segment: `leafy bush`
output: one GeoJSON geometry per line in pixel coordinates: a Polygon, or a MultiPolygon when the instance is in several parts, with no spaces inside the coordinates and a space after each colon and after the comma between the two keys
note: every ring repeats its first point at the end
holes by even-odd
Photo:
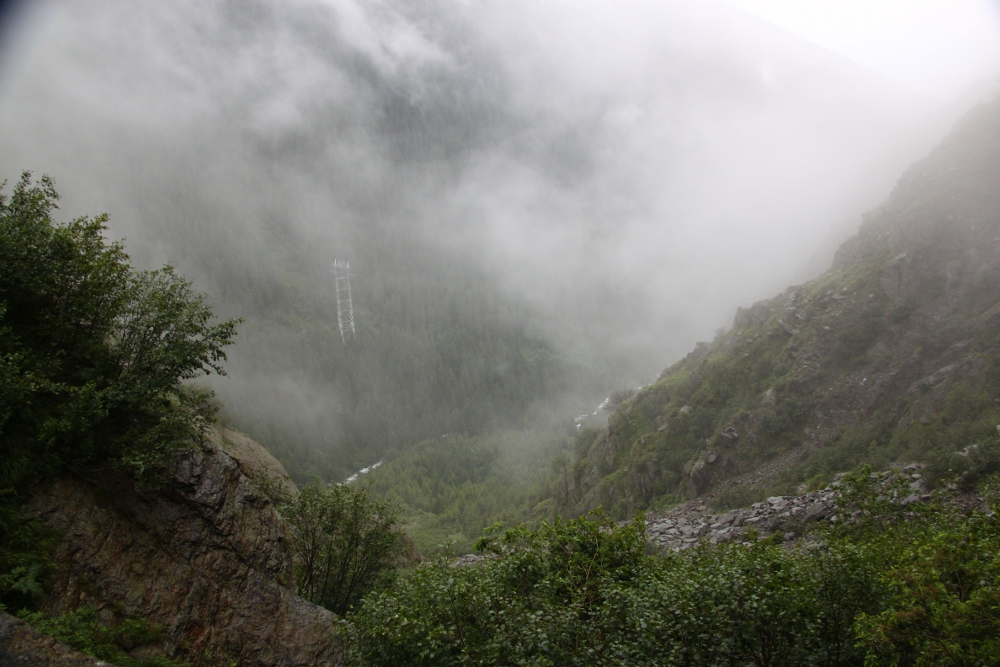
{"type": "Polygon", "coordinates": [[[31,604],[44,594],[44,588],[54,568],[51,550],[54,546],[54,535],[40,520],[26,516],[16,502],[13,489],[1,489],[0,494],[0,561],[0,612],[7,607],[22,608],[31,604]]]}
{"type": "Polygon", "coordinates": [[[529,531],[522,527],[501,533],[496,530],[487,533],[479,545],[491,556],[474,567],[453,568],[443,558],[420,568],[393,590],[365,600],[348,630],[354,640],[356,664],[393,665],[553,664],[552,659],[577,657],[559,664],[597,664],[603,650],[613,650],[593,631],[601,629],[592,622],[609,602],[607,592],[637,576],[643,556],[642,528],[637,522],[616,530],[609,522],[580,519],[529,531]]]}
{"type": "Polygon", "coordinates": [[[604,408],[606,411],[613,412],[618,406],[632,398],[636,395],[637,391],[635,388],[614,389],[609,395],[604,408]]]}
{"type": "Polygon", "coordinates": [[[863,548],[838,540],[811,551],[786,551],[773,541],[702,548],[666,556],[646,556],[643,519],[620,526],[600,517],[544,525],[535,532],[522,528],[490,533],[479,544],[488,557],[473,566],[455,567],[443,560],[422,566],[393,590],[365,600],[345,628],[352,647],[351,661],[358,665],[803,665],[855,665],[863,654],[856,648],[852,622],[858,613],[877,609],[881,593],[873,563],[880,562],[863,548]]]}
{"type": "Polygon", "coordinates": [[[883,611],[859,615],[856,623],[860,644],[867,650],[866,665],[961,666],[994,665],[1000,649],[1000,505],[994,492],[989,514],[981,512],[940,511],[915,530],[890,567],[882,573],[882,581],[891,593],[883,611]]]}
{"type": "Polygon", "coordinates": [[[748,507],[754,503],[761,501],[773,494],[761,486],[742,485],[725,488],[718,492],[709,502],[712,509],[717,512],[723,512],[736,508],[748,507]]]}
{"type": "Polygon", "coordinates": [[[647,555],[642,518],[621,526],[601,517],[489,533],[478,543],[486,558],[472,565],[459,568],[443,559],[421,566],[393,589],[365,599],[344,625],[353,665],[641,665],[870,666],[992,665],[1000,649],[1000,480],[989,492],[991,511],[968,510],[946,498],[924,503],[910,501],[911,489],[903,478],[864,470],[840,479],[837,515],[851,519],[819,530],[798,546],[748,533],[742,543],[701,546],[678,554],[647,555]]]}
{"type": "Polygon", "coordinates": [[[402,535],[396,527],[398,512],[388,502],[369,499],[367,490],[355,491],[350,485],[314,483],[307,485],[295,498],[278,508],[291,528],[296,556],[297,589],[301,596],[342,615],[350,609],[367,593],[384,587],[391,581],[396,562],[403,553],[402,535]]]}
{"type": "Polygon", "coordinates": [[[105,217],[81,218],[66,224],[54,224],[51,215],[58,197],[49,178],[44,177],[35,186],[26,172],[9,198],[0,194],[0,398],[0,431],[5,458],[3,487],[15,486],[20,473],[86,465],[108,460],[148,479],[178,451],[200,440],[202,428],[214,413],[205,393],[186,386],[182,382],[210,372],[223,373],[224,347],[230,344],[238,321],[230,320],[213,324],[211,309],[170,266],[149,273],[132,270],[121,244],[104,241],[105,217]]]}
{"type": "Polygon", "coordinates": [[[1000,439],[994,437],[969,446],[962,452],[946,452],[936,451],[930,456],[927,471],[929,478],[933,481],[944,481],[956,483],[964,492],[974,490],[1000,471],[1000,439]]]}
{"type": "Polygon", "coordinates": [[[106,216],[57,224],[51,218],[58,198],[51,180],[44,176],[35,184],[26,172],[8,197],[0,192],[0,596],[4,602],[20,605],[40,593],[47,565],[46,536],[39,523],[24,516],[18,507],[36,482],[65,470],[80,472],[108,466],[125,470],[147,484],[156,481],[177,453],[198,444],[214,412],[209,393],[183,383],[204,373],[223,372],[224,348],[231,343],[237,320],[213,323],[211,310],[170,267],[145,273],[133,270],[121,245],[104,240],[106,216]]]}

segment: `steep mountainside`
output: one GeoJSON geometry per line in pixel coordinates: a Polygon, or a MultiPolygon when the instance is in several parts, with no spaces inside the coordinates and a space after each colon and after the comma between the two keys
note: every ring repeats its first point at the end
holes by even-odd
{"type": "Polygon", "coordinates": [[[833,267],[819,278],[737,312],[732,329],[699,346],[619,408],[561,484],[556,500],[564,512],[578,514],[601,504],[618,515],[711,493],[723,504],[743,504],[772,492],[819,485],[836,472],[867,462],[880,466],[899,460],[928,460],[944,470],[970,447],[996,445],[1000,420],[1000,129],[1000,102],[974,108],[930,155],[904,172],[887,202],[864,216],[859,232],[839,249],[833,267]]]}
{"type": "Polygon", "coordinates": [[[277,461],[252,440],[231,431],[223,431],[204,450],[185,455],[163,488],[153,491],[137,490],[121,475],[85,480],[75,476],[64,477],[39,489],[28,507],[60,536],[55,555],[59,573],[45,607],[55,615],[89,605],[107,614],[143,617],[164,627],[164,651],[194,666],[240,664],[283,666],[341,664],[340,644],[333,635],[334,614],[295,595],[291,543],[288,531],[259,484],[265,476],[274,484],[288,484],[288,477],[277,461]]]}

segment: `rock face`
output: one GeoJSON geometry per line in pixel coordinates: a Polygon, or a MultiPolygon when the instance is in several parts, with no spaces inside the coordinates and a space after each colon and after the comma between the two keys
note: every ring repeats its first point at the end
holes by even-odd
{"type": "MultiPolygon", "coordinates": [[[[164,627],[166,638],[165,651],[194,665],[316,666],[341,664],[341,648],[333,633],[335,615],[296,596],[289,586],[293,583],[292,556],[287,528],[249,474],[251,466],[223,450],[217,437],[206,449],[185,456],[164,488],[153,491],[136,490],[125,477],[113,475],[87,480],[67,476],[39,490],[31,503],[31,510],[62,535],[56,556],[61,571],[47,611],[58,613],[84,605],[111,605],[131,616],[143,616],[164,627]]],[[[243,449],[254,449],[244,441],[243,449]]]]}
{"type": "Polygon", "coordinates": [[[956,450],[994,436],[1000,413],[1000,101],[974,109],[928,157],[906,170],[886,203],[864,216],[858,234],[841,247],[829,272],[804,285],[790,287],[777,297],[738,310],[731,329],[697,348],[616,410],[583,459],[569,470],[556,493],[556,504],[563,515],[578,515],[601,505],[621,519],[665,497],[687,501],[729,485],[767,486],[779,478],[804,480],[806,468],[851,467],[873,457],[879,466],[901,457],[911,460],[944,443],[956,450]],[[962,430],[968,442],[952,443],[950,434],[962,430]]]}
{"type": "Polygon", "coordinates": [[[243,469],[253,480],[258,481],[264,479],[269,481],[285,494],[296,494],[297,490],[289,475],[281,463],[263,447],[244,434],[218,425],[212,433],[212,442],[218,445],[240,463],[243,469]]]}

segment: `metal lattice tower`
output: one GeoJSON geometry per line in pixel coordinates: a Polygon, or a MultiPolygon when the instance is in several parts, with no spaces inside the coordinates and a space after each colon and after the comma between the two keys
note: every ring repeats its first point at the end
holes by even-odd
{"type": "Polygon", "coordinates": [[[347,337],[356,338],[349,275],[349,262],[345,260],[336,260],[332,263],[335,280],[335,285],[337,300],[337,313],[339,329],[344,345],[347,337]]]}

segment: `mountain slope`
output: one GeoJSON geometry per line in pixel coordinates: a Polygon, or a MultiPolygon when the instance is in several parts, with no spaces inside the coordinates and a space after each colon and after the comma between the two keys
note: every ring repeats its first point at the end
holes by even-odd
{"type": "Polygon", "coordinates": [[[877,465],[908,459],[932,460],[942,472],[958,465],[974,444],[985,449],[997,443],[1000,411],[1000,101],[974,108],[929,156],[906,170],[886,203],[864,216],[859,232],[839,249],[832,269],[815,280],[737,312],[732,329],[699,346],[619,408],[561,485],[556,501],[565,512],[580,513],[601,504],[622,516],[638,509],[728,490],[719,502],[740,502],[774,489],[821,483],[833,473],[867,462],[877,465]]]}

